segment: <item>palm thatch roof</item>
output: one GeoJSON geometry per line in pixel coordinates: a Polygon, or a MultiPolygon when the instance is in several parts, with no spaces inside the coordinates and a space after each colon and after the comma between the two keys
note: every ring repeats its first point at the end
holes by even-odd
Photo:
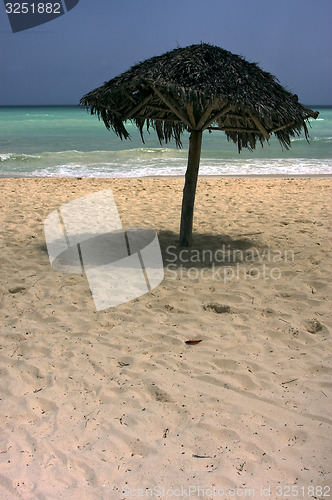
{"type": "Polygon", "coordinates": [[[181,135],[185,129],[190,132],[194,130],[223,130],[229,139],[237,143],[239,151],[244,147],[254,149],[258,140],[262,143],[274,133],[284,148],[289,148],[291,137],[298,135],[303,131],[308,139],[308,132],[306,122],[310,117],[317,118],[318,114],[299,103],[297,97],[280,85],[274,76],[260,69],[256,63],[250,63],[241,57],[218,47],[203,43],[179,48],[137,64],[127,71],[107,82],[102,86],[86,94],[80,101],[81,105],[103,120],[106,127],[113,130],[122,139],[130,138],[124,124],[128,120],[134,121],[140,131],[143,142],[143,129],[152,127],[156,132],[161,143],[175,139],[177,146],[181,147],[181,135]]]}
{"type": "Polygon", "coordinates": [[[181,147],[181,134],[186,130],[190,133],[188,162],[183,193],[180,232],[180,244],[187,247],[191,244],[195,195],[201,154],[202,135],[204,130],[220,130],[225,132],[228,139],[237,143],[239,151],[244,147],[254,149],[258,140],[262,143],[274,133],[283,147],[289,148],[293,137],[300,134],[303,129],[308,139],[307,121],[310,117],[317,118],[318,113],[307,108],[298,102],[297,96],[284,89],[272,75],[261,70],[256,64],[248,62],[241,57],[218,47],[206,44],[200,44],[174,50],[140,63],[84,96],[80,101],[81,105],[102,119],[107,128],[112,129],[122,140],[130,137],[124,124],[128,120],[134,121],[140,131],[143,142],[143,129],[151,127],[156,130],[160,143],[175,139],[177,146],[181,147]]]}

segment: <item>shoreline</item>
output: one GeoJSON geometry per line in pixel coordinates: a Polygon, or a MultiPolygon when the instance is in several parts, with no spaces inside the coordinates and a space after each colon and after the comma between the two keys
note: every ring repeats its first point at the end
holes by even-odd
{"type": "MultiPolygon", "coordinates": [[[[118,176],[110,177],[112,176],[107,177],[81,176],[76,177],[72,176],[28,176],[24,177],[9,175],[4,176],[0,174],[0,179],[77,179],[99,179],[103,180],[112,179],[123,179],[127,180],[132,179],[142,179],[146,178],[150,179],[157,178],[165,179],[169,178],[171,179],[184,178],[185,174],[179,175],[160,175],[152,176],[154,175],[140,176],[122,177],[118,176]]],[[[228,174],[213,175],[199,174],[198,178],[268,178],[272,177],[279,178],[326,178],[332,178],[332,174],[262,174],[247,174],[243,175],[239,174],[238,175],[228,174]]]]}

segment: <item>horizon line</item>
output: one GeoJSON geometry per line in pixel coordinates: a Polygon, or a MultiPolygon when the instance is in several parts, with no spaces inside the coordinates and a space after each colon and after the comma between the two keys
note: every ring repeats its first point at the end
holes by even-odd
{"type": "MultiPolygon", "coordinates": [[[[77,104],[73,103],[75,104],[0,104],[0,107],[81,107],[79,103],[77,104]]],[[[332,103],[328,104],[314,104],[300,103],[305,106],[310,107],[332,107],[332,103]]]]}

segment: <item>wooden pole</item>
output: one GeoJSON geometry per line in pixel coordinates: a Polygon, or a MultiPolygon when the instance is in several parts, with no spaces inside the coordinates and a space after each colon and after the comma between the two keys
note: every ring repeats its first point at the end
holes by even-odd
{"type": "Polygon", "coordinates": [[[180,237],[180,245],[188,247],[191,245],[192,237],[193,218],[195,197],[197,182],[200,159],[202,140],[202,130],[193,130],[190,135],[189,144],[189,149],[187,169],[185,177],[185,183],[183,191],[182,210],[181,214],[180,237]]]}

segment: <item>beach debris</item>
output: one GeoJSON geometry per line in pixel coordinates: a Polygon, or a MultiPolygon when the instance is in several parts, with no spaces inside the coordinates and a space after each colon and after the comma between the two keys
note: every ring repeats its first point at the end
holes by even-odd
{"type": "Polygon", "coordinates": [[[119,419],[119,421],[121,425],[125,425],[128,426],[128,424],[123,421],[123,417],[125,417],[125,414],[123,414],[119,419]]]}
{"type": "Polygon", "coordinates": [[[282,318],[279,318],[279,320],[284,322],[288,324],[290,323],[282,318]]]}
{"type": "Polygon", "coordinates": [[[246,463],[247,462],[243,462],[239,465],[240,466],[235,468],[237,469],[239,476],[243,470],[246,463]]]}
{"type": "Polygon", "coordinates": [[[198,339],[200,340],[188,340],[184,342],[188,345],[194,345],[199,343],[202,342],[202,339],[198,339]]]}
{"type": "Polygon", "coordinates": [[[284,385],[294,382],[298,380],[298,378],[294,378],[296,379],[292,379],[284,382],[281,382],[281,385],[284,385]]]}
{"type": "Polygon", "coordinates": [[[125,362],[118,361],[118,365],[121,367],[129,366],[129,363],[125,363],[125,362]]]}
{"type": "Polygon", "coordinates": [[[212,303],[204,305],[203,304],[203,309],[206,310],[211,310],[219,314],[226,313],[230,313],[230,308],[228,305],[224,305],[217,303],[212,303]]]}
{"type": "Polygon", "coordinates": [[[163,438],[167,438],[168,432],[169,434],[169,430],[167,427],[164,431],[163,436],[163,438]]]}
{"type": "Polygon", "coordinates": [[[27,289],[26,288],[22,286],[15,286],[17,287],[13,287],[8,289],[9,293],[15,294],[23,291],[27,289]]]}
{"type": "Polygon", "coordinates": [[[321,323],[318,320],[314,319],[310,319],[312,320],[308,320],[305,325],[307,331],[310,333],[314,334],[319,332],[322,331],[323,327],[321,323]]]}
{"type": "Polygon", "coordinates": [[[194,458],[203,459],[212,458],[212,456],[204,455],[202,455],[192,454],[193,459],[194,458]]]}
{"type": "Polygon", "coordinates": [[[156,389],[154,393],[154,394],[156,401],[163,403],[165,403],[172,402],[171,398],[168,395],[168,394],[160,389],[156,389]]]}
{"type": "MultiPolygon", "coordinates": [[[[259,232],[243,233],[237,235],[241,237],[244,236],[250,236],[263,234],[263,232],[261,231],[257,231],[259,232]]],[[[247,211],[251,213],[253,211],[247,211]]]]}

